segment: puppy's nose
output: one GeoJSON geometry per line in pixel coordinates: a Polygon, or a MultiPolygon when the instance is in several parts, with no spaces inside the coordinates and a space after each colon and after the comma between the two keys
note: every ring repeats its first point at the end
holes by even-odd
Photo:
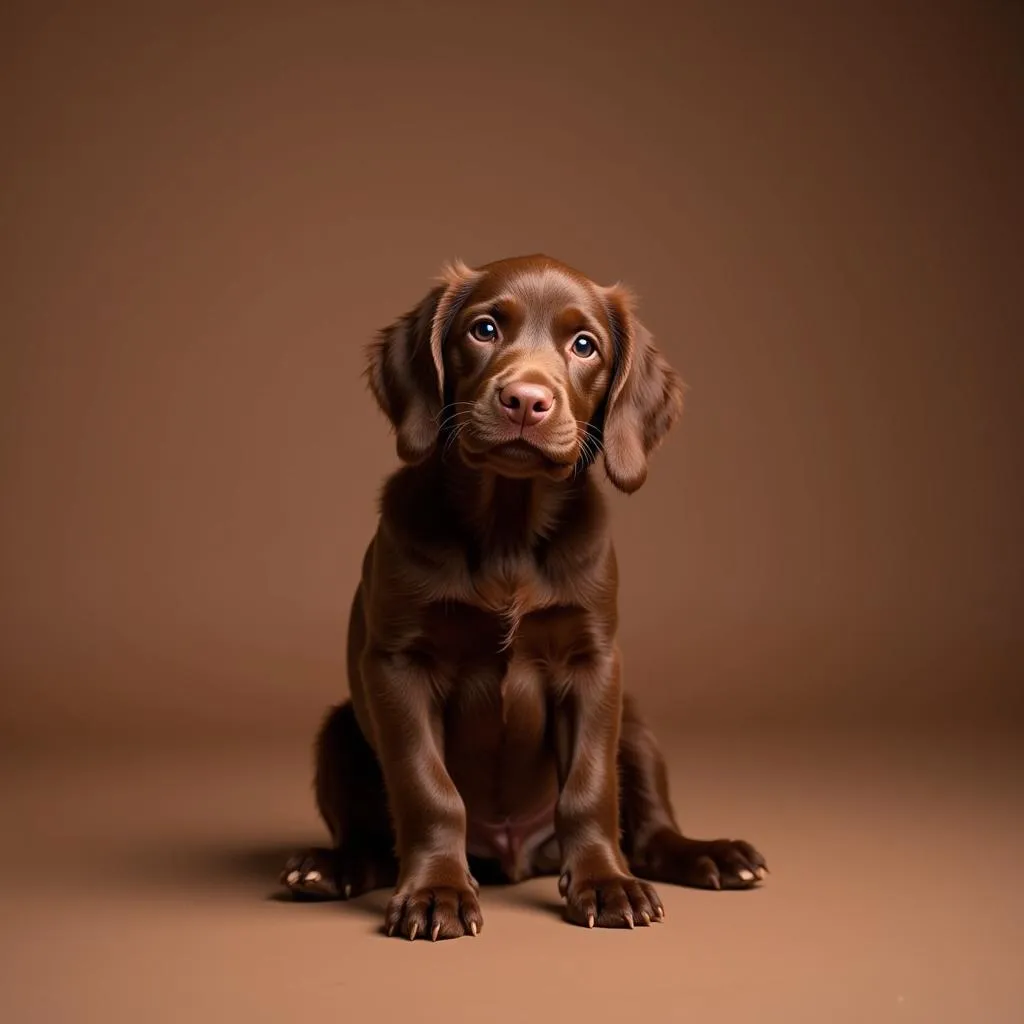
{"type": "Polygon", "coordinates": [[[554,403],[554,395],[551,389],[539,384],[524,382],[513,382],[504,386],[499,393],[499,400],[504,410],[513,423],[524,427],[533,426],[541,422],[550,412],[554,403]]]}

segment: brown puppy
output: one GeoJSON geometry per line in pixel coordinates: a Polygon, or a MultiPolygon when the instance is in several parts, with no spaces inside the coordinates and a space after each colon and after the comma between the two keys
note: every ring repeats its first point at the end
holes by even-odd
{"type": "Polygon", "coordinates": [[[628,928],[662,919],[664,911],[650,880],[704,887],[750,887],[764,876],[765,860],[745,841],[685,839],[670,805],[664,764],[653,737],[622,690],[617,642],[617,568],[602,495],[588,470],[601,455],[612,484],[633,493],[646,479],[648,458],[682,410],[682,385],[635,316],[631,296],[621,287],[601,287],[555,260],[535,256],[499,261],[475,270],[457,263],[417,307],[381,333],[369,349],[369,387],[394,427],[403,467],[385,485],[377,534],[369,547],[351,614],[348,655],[351,701],[330,710],[317,742],[316,795],[334,847],[300,854],[288,864],[281,879],[297,896],[350,897],[376,887],[397,886],[385,915],[388,934],[437,939],[477,933],[483,925],[471,863],[513,881],[557,871],[571,922],[628,928]]]}

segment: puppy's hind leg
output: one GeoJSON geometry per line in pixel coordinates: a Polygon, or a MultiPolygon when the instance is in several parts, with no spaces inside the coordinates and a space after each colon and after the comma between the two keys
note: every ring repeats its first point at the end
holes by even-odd
{"type": "Polygon", "coordinates": [[[317,736],[315,788],[317,806],[331,834],[333,848],[315,848],[299,852],[289,860],[281,876],[281,881],[296,898],[337,899],[354,897],[374,889],[393,887],[397,879],[397,866],[383,778],[376,757],[359,728],[351,701],[330,709],[317,736]]]}
{"type": "Polygon", "coordinates": [[[685,837],[677,824],[669,797],[666,766],[654,735],[640,718],[633,701],[627,695],[625,699],[619,750],[619,765],[621,782],[620,815],[624,849],[633,873],[648,880],[708,889],[734,889],[751,888],[764,878],[767,868],[763,857],[748,841],[727,839],[699,840],[685,837]]]}

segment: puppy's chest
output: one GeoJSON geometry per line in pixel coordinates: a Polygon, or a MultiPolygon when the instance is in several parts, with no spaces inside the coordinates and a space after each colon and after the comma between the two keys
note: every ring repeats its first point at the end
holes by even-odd
{"type": "Polygon", "coordinates": [[[420,641],[441,663],[458,664],[463,676],[502,674],[512,658],[524,658],[539,664],[563,663],[581,645],[591,641],[587,595],[577,586],[570,571],[557,560],[493,556],[475,561],[465,553],[447,561],[448,571],[431,588],[434,599],[422,612],[420,641]]]}
{"type": "Polygon", "coordinates": [[[535,562],[522,559],[508,559],[494,558],[474,567],[467,566],[466,575],[467,591],[463,599],[481,610],[499,618],[503,624],[506,645],[513,640],[524,617],[560,603],[563,597],[556,582],[544,568],[535,562]]]}
{"type": "Polygon", "coordinates": [[[434,590],[436,600],[425,609],[421,625],[423,641],[441,658],[466,664],[505,658],[527,629],[531,635],[544,629],[536,614],[564,603],[565,595],[554,579],[538,565],[523,559],[502,559],[494,557],[474,565],[468,558],[461,563],[459,572],[449,572],[442,587],[434,590]]]}

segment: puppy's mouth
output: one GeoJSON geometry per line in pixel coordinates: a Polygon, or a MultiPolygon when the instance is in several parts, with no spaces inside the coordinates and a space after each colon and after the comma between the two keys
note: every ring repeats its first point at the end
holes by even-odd
{"type": "Polygon", "coordinates": [[[503,476],[516,477],[526,477],[545,476],[563,478],[571,472],[576,459],[563,453],[549,453],[524,438],[520,437],[490,445],[483,448],[467,443],[460,445],[461,455],[468,465],[478,468],[491,468],[503,476]]]}

